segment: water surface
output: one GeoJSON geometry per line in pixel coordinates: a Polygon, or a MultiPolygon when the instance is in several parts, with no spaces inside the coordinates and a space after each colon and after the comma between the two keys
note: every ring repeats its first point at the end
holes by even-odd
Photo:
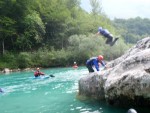
{"type": "MultiPolygon", "coordinates": [[[[93,100],[87,100],[81,101],[76,98],[78,91],[78,81],[81,77],[88,76],[87,74],[88,72],[86,68],[82,67],[78,68],[80,69],[66,68],[56,68],[46,69],[40,70],[48,75],[52,73],[55,77],[54,78],[44,79],[34,79],[33,75],[33,71],[21,72],[15,72],[8,74],[1,74],[0,79],[0,86],[4,91],[5,92],[0,94],[0,113],[126,113],[127,109],[128,108],[121,108],[113,107],[108,105],[104,102],[100,102],[93,100]]],[[[143,113],[145,112],[140,112],[143,113]]]]}

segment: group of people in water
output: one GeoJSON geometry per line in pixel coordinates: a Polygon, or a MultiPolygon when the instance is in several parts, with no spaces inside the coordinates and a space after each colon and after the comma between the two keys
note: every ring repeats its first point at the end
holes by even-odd
{"type": "MultiPolygon", "coordinates": [[[[34,76],[37,77],[47,75],[45,73],[41,72],[39,67],[35,69],[37,70],[34,72],[34,76]]],[[[77,63],[75,62],[74,61],[73,68],[75,69],[79,68],[78,67],[77,63]]],[[[50,77],[54,77],[54,75],[49,75],[50,77]]]]}

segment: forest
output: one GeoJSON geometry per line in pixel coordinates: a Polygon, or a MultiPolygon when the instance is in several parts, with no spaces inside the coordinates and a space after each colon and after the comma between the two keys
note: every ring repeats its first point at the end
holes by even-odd
{"type": "Polygon", "coordinates": [[[75,60],[79,65],[85,65],[86,60],[91,57],[96,56],[100,54],[104,56],[104,59],[108,61],[116,58],[120,56],[125,52],[139,40],[146,37],[150,34],[149,27],[150,29],[150,20],[146,18],[141,18],[139,17],[127,19],[119,19],[115,18],[114,20],[109,19],[103,10],[99,0],[90,0],[90,4],[93,10],[89,13],[82,9],[80,5],[82,0],[0,0],[0,64],[0,71],[4,68],[9,68],[13,69],[17,68],[38,67],[42,67],[46,68],[51,67],[62,67],[71,66],[75,60]],[[99,26],[107,29],[115,36],[120,36],[117,44],[112,47],[105,44],[105,37],[95,35],[97,32],[99,26]]]}

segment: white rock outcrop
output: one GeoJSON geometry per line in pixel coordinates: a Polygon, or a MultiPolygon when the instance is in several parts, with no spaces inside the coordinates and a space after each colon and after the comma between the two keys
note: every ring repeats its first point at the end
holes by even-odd
{"type": "Polygon", "coordinates": [[[125,54],[118,58],[112,61],[107,64],[109,68],[107,70],[103,70],[99,76],[92,74],[79,80],[79,95],[83,95],[97,98],[98,99],[105,99],[109,104],[114,105],[125,105],[146,106],[150,107],[150,37],[147,37],[137,42],[137,44],[126,52],[125,54]]]}

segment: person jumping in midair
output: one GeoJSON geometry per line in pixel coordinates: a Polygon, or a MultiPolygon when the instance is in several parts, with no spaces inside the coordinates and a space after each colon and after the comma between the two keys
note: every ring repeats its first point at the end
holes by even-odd
{"type": "Polygon", "coordinates": [[[106,38],[107,38],[106,42],[104,43],[111,45],[109,46],[113,46],[116,42],[118,39],[119,38],[115,38],[115,40],[112,34],[110,34],[110,32],[106,29],[101,28],[103,27],[99,27],[98,30],[97,35],[100,34],[106,38]]]}

